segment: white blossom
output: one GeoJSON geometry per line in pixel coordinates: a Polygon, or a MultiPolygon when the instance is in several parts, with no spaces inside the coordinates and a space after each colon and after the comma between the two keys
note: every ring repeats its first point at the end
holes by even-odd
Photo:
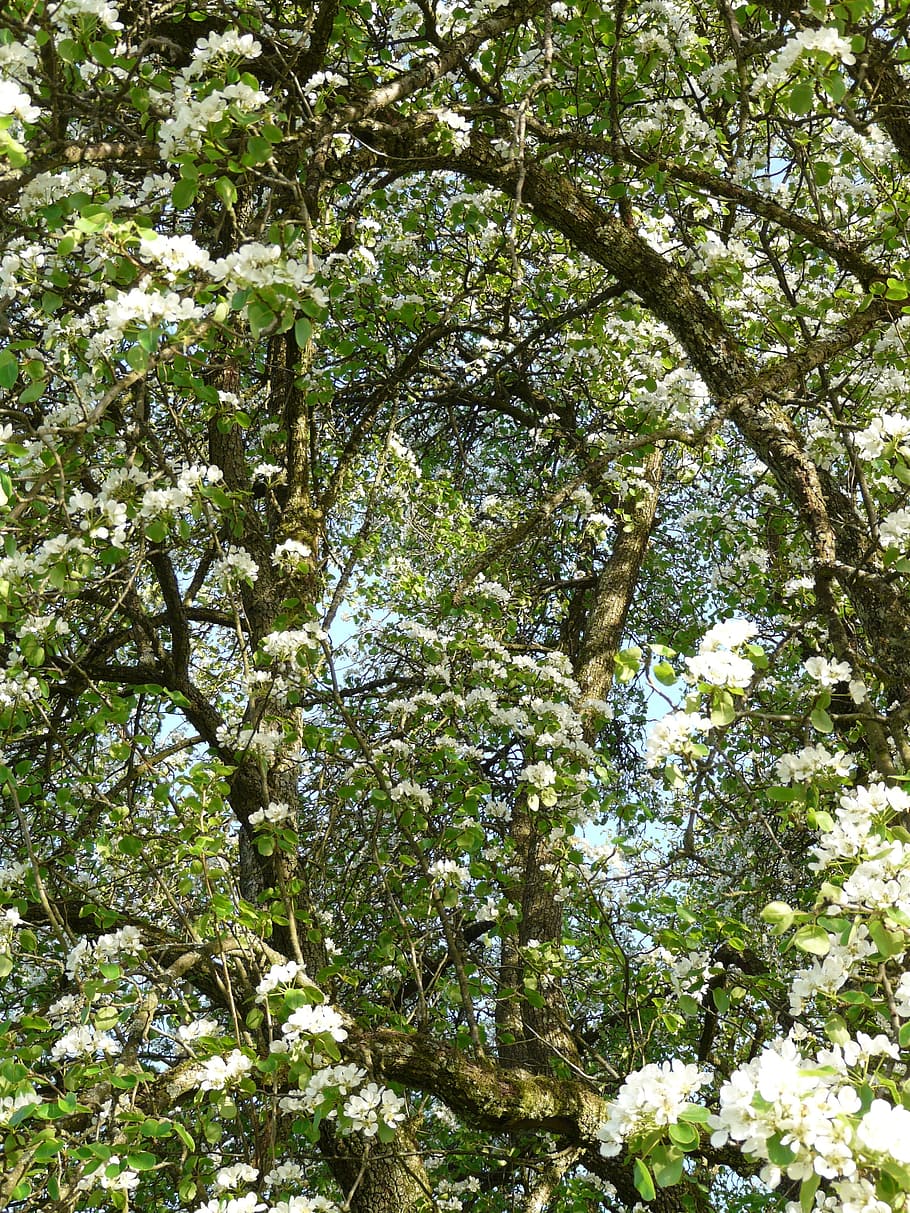
{"type": "Polygon", "coordinates": [[[122,30],[123,26],[119,19],[119,12],[116,6],[104,0],[62,0],[52,8],[52,22],[65,34],[70,34],[75,26],[85,18],[96,20],[111,30],[122,30]]]}
{"type": "Polygon", "coordinates": [[[200,1090],[221,1090],[233,1085],[252,1069],[253,1061],[239,1050],[235,1049],[228,1056],[212,1056],[202,1064],[198,1073],[198,1085],[200,1090]]]}
{"type": "Polygon", "coordinates": [[[299,975],[305,975],[305,971],[302,965],[293,960],[285,963],[273,965],[259,983],[256,988],[256,1001],[260,1002],[265,1000],[270,993],[282,986],[292,986],[299,975]]]}
{"type": "Polygon", "coordinates": [[[25,122],[34,123],[40,116],[41,110],[33,104],[29,95],[21,89],[14,80],[0,77],[0,115],[12,115],[25,122]]]}
{"type": "Polygon", "coordinates": [[[820,656],[814,656],[804,661],[804,667],[809,677],[824,687],[831,687],[842,681],[849,681],[852,677],[852,669],[848,663],[840,661],[832,661],[820,656]]]}
{"type": "Polygon", "coordinates": [[[294,1041],[303,1036],[311,1036],[328,1035],[338,1042],[345,1040],[348,1035],[339,1012],[329,1005],[323,1004],[311,1005],[307,1004],[293,1011],[282,1027],[282,1032],[289,1041],[294,1041]]]}
{"type": "Polygon", "coordinates": [[[752,92],[757,93],[763,86],[772,86],[787,78],[793,70],[798,60],[808,51],[819,51],[838,60],[845,65],[853,65],[856,61],[850,41],[842,37],[835,27],[813,29],[809,28],[800,30],[790,38],[772,61],[767,70],[758,77],[753,85],[752,92]]]}
{"type": "Polygon", "coordinates": [[[368,1137],[375,1136],[381,1123],[393,1129],[404,1119],[404,1100],[388,1088],[383,1088],[375,1083],[369,1083],[345,1101],[343,1109],[344,1116],[352,1122],[352,1128],[368,1137]]]}
{"type": "Polygon", "coordinates": [[[673,712],[651,725],[646,745],[646,763],[649,768],[656,767],[673,754],[684,756],[693,754],[693,735],[699,732],[707,732],[712,727],[711,722],[707,717],[695,713],[683,712],[673,712]]]}
{"type": "Polygon", "coordinates": [[[72,1028],[56,1041],[51,1049],[51,1059],[58,1060],[66,1057],[93,1056],[99,1053],[106,1055],[119,1053],[121,1047],[115,1038],[108,1033],[99,1031],[89,1024],[82,1024],[72,1028]]]}
{"type": "Polygon", "coordinates": [[[785,754],[776,762],[776,776],[783,783],[808,783],[821,776],[848,777],[854,767],[844,751],[839,750],[832,754],[825,746],[805,746],[796,754],[785,754]]]}
{"type": "Polygon", "coordinates": [[[228,587],[241,580],[253,583],[258,573],[258,564],[246,550],[235,545],[229,545],[220,559],[214,562],[213,571],[215,578],[228,587]]]}
{"type": "Polygon", "coordinates": [[[140,1175],[124,1165],[119,1155],[113,1153],[109,1158],[89,1174],[82,1175],[76,1186],[77,1191],[91,1191],[97,1188],[112,1191],[128,1192],[138,1186],[140,1175]]]}
{"type": "Polygon", "coordinates": [[[258,1169],[249,1164],[241,1162],[219,1169],[215,1177],[215,1188],[220,1191],[226,1191],[235,1188],[241,1183],[253,1183],[258,1179],[259,1173],[258,1169]]]}
{"type": "Polygon", "coordinates": [[[910,510],[901,508],[891,512],[884,518],[879,527],[880,541],[883,547],[887,547],[905,550],[910,542],[910,510]]]}
{"type": "Polygon", "coordinates": [[[615,1099],[611,1102],[608,1118],[599,1128],[600,1152],[605,1158],[619,1154],[625,1141],[657,1126],[669,1125],[677,1122],[691,1095],[711,1080],[711,1072],[699,1070],[698,1066],[674,1060],[658,1064],[650,1064],[630,1074],[624,1081],[615,1099]]]}
{"type": "Polygon", "coordinates": [[[715,687],[733,689],[745,689],[750,683],[754,674],[752,663],[746,658],[728,651],[717,649],[711,649],[685,659],[691,681],[708,684],[715,687]]]}
{"type": "Polygon", "coordinates": [[[698,649],[702,653],[712,652],[722,649],[734,650],[751,641],[757,633],[757,626],[750,621],[740,618],[731,618],[713,625],[705,634],[698,649]]]}

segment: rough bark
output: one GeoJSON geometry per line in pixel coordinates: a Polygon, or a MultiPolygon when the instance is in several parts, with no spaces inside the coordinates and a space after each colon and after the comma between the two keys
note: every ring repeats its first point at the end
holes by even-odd
{"type": "Polygon", "coordinates": [[[591,697],[604,699],[611,685],[614,672],[614,658],[620,646],[626,620],[652,530],[659,496],[663,461],[663,451],[656,447],[644,460],[644,477],[650,487],[635,498],[629,505],[629,518],[617,535],[608,561],[598,576],[592,602],[585,621],[583,641],[576,669],[576,677],[584,692],[591,697]]]}
{"type": "Polygon", "coordinates": [[[400,1131],[392,1143],[382,1143],[376,1138],[365,1138],[359,1135],[341,1137],[329,1128],[324,1129],[321,1135],[322,1152],[345,1197],[345,1209],[350,1213],[427,1213],[432,1207],[431,1187],[424,1168],[419,1148],[411,1134],[405,1130],[400,1131]]]}

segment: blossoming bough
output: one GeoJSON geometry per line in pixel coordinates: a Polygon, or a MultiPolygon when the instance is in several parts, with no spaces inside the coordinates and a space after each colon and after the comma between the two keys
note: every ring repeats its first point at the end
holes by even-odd
{"type": "Polygon", "coordinates": [[[906,349],[909,90],[901,5],[502,2],[286,6],[9,0],[0,19],[0,517],[0,898],[2,1206],[16,1210],[183,1209],[206,1213],[629,1209],[644,1201],[662,1210],[906,1211],[910,1197],[909,745],[910,397],[906,349]]]}

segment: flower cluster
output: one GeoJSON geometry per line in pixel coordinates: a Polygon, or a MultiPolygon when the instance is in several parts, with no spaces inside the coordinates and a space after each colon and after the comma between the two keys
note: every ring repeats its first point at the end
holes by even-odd
{"type": "Polygon", "coordinates": [[[276,547],[273,556],[273,562],[275,566],[286,570],[292,570],[311,558],[313,552],[307,545],[295,540],[289,539],[284,541],[276,547]]]}
{"type": "Polygon", "coordinates": [[[81,25],[86,19],[93,24],[97,22],[112,30],[122,30],[124,25],[120,22],[118,8],[106,0],[61,0],[53,8],[52,22],[64,35],[70,35],[76,26],[81,25]]]}
{"type": "Polygon", "coordinates": [[[294,1090],[280,1100],[279,1106],[282,1111],[294,1113],[303,1112],[309,1115],[319,1110],[327,1119],[334,1119],[337,1115],[335,1104],[339,1096],[345,1097],[357,1089],[367,1077],[366,1070],[350,1063],[323,1067],[315,1071],[311,1076],[304,1087],[294,1090]]]}
{"type": "Polygon", "coordinates": [[[13,80],[0,77],[0,115],[12,115],[24,122],[33,123],[40,117],[41,112],[39,108],[33,104],[29,95],[21,89],[17,83],[13,80]]]}
{"type": "Polygon", "coordinates": [[[272,965],[266,974],[258,984],[256,990],[256,1001],[260,1002],[265,1000],[269,994],[284,986],[293,986],[298,976],[305,976],[305,969],[297,961],[289,961],[285,963],[272,965]]]}
{"type": "Polygon", "coordinates": [[[251,813],[249,819],[249,824],[255,828],[262,828],[266,829],[281,825],[291,818],[291,810],[287,803],[281,802],[270,802],[267,808],[251,813]]]}
{"type": "Polygon", "coordinates": [[[900,508],[889,513],[882,521],[879,527],[879,534],[881,545],[886,548],[892,548],[905,551],[910,543],[910,509],[900,508]]]}
{"type": "Polygon", "coordinates": [[[736,651],[749,643],[757,630],[751,622],[740,619],[730,619],[713,626],[703,637],[698,654],[686,659],[689,681],[714,687],[740,691],[748,687],[754,675],[754,668],[751,661],[736,651]]]}
{"type": "Polygon", "coordinates": [[[320,303],[326,302],[313,284],[314,269],[293,256],[276,244],[264,244],[257,242],[247,242],[228,255],[211,263],[211,275],[215,280],[223,283],[231,291],[279,286],[283,286],[292,292],[317,298],[320,303]]]}
{"type": "Polygon", "coordinates": [[[220,559],[213,563],[213,572],[215,579],[227,588],[234,586],[240,581],[253,582],[258,572],[258,564],[246,550],[235,545],[229,545],[220,559]]]}
{"type": "Polygon", "coordinates": [[[890,1207],[867,1203],[871,1183],[862,1170],[910,1162],[910,1110],[875,1098],[865,1111],[849,1070],[856,1065],[866,1066],[875,1056],[897,1057],[897,1049],[885,1038],[858,1034],[857,1039],[804,1058],[792,1038],[772,1040],[756,1059],[738,1068],[721,1087],[719,1114],[709,1117],[713,1145],[722,1146],[732,1138],[747,1155],[765,1162],[761,1174],[766,1183],[775,1188],[784,1175],[790,1180],[806,1180],[818,1175],[833,1182],[831,1186],[843,1203],[838,1207],[864,1209],[890,1207]]]}
{"type": "Polygon", "coordinates": [[[625,1142],[659,1126],[666,1126],[677,1123],[687,1108],[692,1094],[712,1080],[710,1071],[699,1070],[698,1066],[674,1060],[659,1064],[650,1064],[628,1075],[611,1104],[608,1119],[599,1127],[600,1152],[605,1158],[619,1154],[625,1142]]]}
{"type": "Polygon", "coordinates": [[[689,756],[696,756],[704,752],[704,747],[693,740],[695,734],[708,731],[711,727],[711,721],[706,717],[694,712],[679,711],[667,715],[652,725],[649,731],[646,747],[646,763],[649,768],[657,767],[672,755],[689,756]]]}
{"type": "Polygon", "coordinates": [[[118,350],[124,338],[139,331],[166,327],[170,330],[195,326],[207,316],[208,308],[175,291],[162,291],[155,288],[148,280],[140,285],[119,293],[90,310],[83,327],[88,337],[87,352],[91,361],[110,358],[112,351],[118,350]]]}
{"type": "Polygon", "coordinates": [[[814,871],[822,871],[836,859],[855,860],[865,853],[876,854],[884,847],[883,836],[877,824],[881,819],[908,812],[910,808],[910,795],[901,788],[878,783],[851,789],[840,796],[837,810],[831,817],[821,838],[813,847],[815,862],[811,865],[814,871]]]}
{"type": "Polygon", "coordinates": [[[392,800],[396,802],[403,800],[415,802],[425,808],[430,808],[432,804],[432,796],[427,790],[412,780],[402,780],[391,787],[389,794],[392,800]]]}
{"type": "Polygon", "coordinates": [[[99,1054],[106,1055],[119,1054],[121,1047],[119,1043],[109,1032],[99,1030],[90,1024],[80,1024],[70,1029],[53,1044],[50,1053],[52,1060],[61,1060],[68,1057],[93,1057],[99,1054]]]}
{"type": "Polygon", "coordinates": [[[798,783],[808,783],[820,778],[848,778],[852,771],[853,764],[844,751],[839,750],[832,754],[824,745],[803,747],[798,753],[782,755],[776,762],[776,776],[783,784],[798,783]]]}
{"type": "Polygon", "coordinates": [[[257,1168],[245,1163],[237,1163],[230,1166],[219,1169],[215,1177],[215,1188],[221,1191],[228,1191],[234,1189],[241,1183],[253,1183],[258,1179],[259,1173],[257,1168]]]}
{"type": "Polygon", "coordinates": [[[274,662],[284,667],[297,665],[302,656],[320,652],[322,644],[328,640],[328,633],[315,623],[307,622],[302,628],[284,631],[271,632],[263,640],[261,646],[263,653],[274,662]]]}
{"type": "Polygon", "coordinates": [[[874,853],[863,858],[853,869],[837,892],[830,895],[830,905],[844,909],[868,913],[879,912],[896,926],[902,926],[902,920],[910,922],[910,845],[895,838],[881,843],[874,853]]]}
{"type": "Polygon", "coordinates": [[[67,975],[71,980],[82,976],[101,964],[118,961],[122,956],[135,956],[143,949],[138,929],[133,926],[126,926],[114,932],[102,935],[93,943],[86,937],[82,937],[67,955],[65,966],[67,975]]]}
{"type": "Polygon", "coordinates": [[[367,1137],[376,1136],[382,1125],[394,1130],[404,1119],[405,1113],[404,1100],[390,1089],[371,1082],[362,1087],[357,1094],[352,1095],[345,1101],[342,1111],[343,1117],[350,1122],[351,1131],[361,1132],[367,1137]]]}
{"type": "Polygon", "coordinates": [[[322,1038],[341,1042],[345,1040],[348,1034],[340,1014],[336,1009],[327,1004],[306,1004],[293,1011],[281,1027],[283,1040],[272,1041],[272,1052],[285,1052],[292,1056],[308,1056],[313,1043],[322,1038]]]}
{"type": "Polygon", "coordinates": [[[191,270],[208,271],[213,263],[210,254],[196,243],[195,239],[189,234],[167,235],[152,230],[143,232],[140,239],[139,254],[142,259],[159,267],[170,278],[191,270]]]}
{"type": "Polygon", "coordinates": [[[854,435],[854,444],[857,454],[864,459],[871,462],[889,454],[895,453],[910,461],[910,418],[899,413],[883,413],[877,415],[866,428],[854,435]]]}
{"type": "Polygon", "coordinates": [[[778,53],[765,72],[760,75],[753,84],[753,93],[757,93],[763,87],[772,87],[788,77],[801,57],[807,52],[819,52],[846,65],[853,65],[856,61],[850,41],[841,36],[836,28],[807,28],[799,31],[790,38],[778,53]]]}
{"type": "Polygon", "coordinates": [[[202,83],[198,92],[195,82],[198,78],[229,68],[232,63],[257,58],[261,53],[261,45],[250,35],[241,35],[235,30],[227,30],[220,34],[214,33],[198,40],[190,63],[175,80],[172,95],[164,99],[172,114],[160,126],[157,138],[163,160],[176,160],[182,153],[198,150],[209,126],[226,118],[242,119],[244,115],[258,115],[268,106],[270,99],[266,93],[240,78],[226,84],[217,78],[202,83]]]}
{"type": "Polygon", "coordinates": [[[804,661],[804,668],[809,676],[823,687],[831,687],[842,681],[849,681],[852,677],[852,669],[848,663],[839,661],[832,661],[820,656],[814,656],[804,661]]]}
{"type": "Polygon", "coordinates": [[[93,1191],[97,1189],[120,1192],[128,1192],[138,1186],[140,1177],[116,1154],[112,1154],[93,1170],[82,1175],[76,1186],[77,1191],[93,1191]]]}
{"type": "Polygon", "coordinates": [[[203,1091],[219,1091],[235,1085],[253,1068],[253,1061],[238,1049],[234,1049],[228,1056],[214,1056],[206,1060],[201,1066],[198,1072],[198,1088],[203,1091]]]}
{"type": "Polygon", "coordinates": [[[841,943],[838,936],[830,934],[828,951],[808,968],[797,971],[791,978],[789,997],[790,1001],[790,1013],[795,1017],[802,1014],[808,1002],[820,994],[833,995],[845,984],[860,963],[877,951],[864,924],[857,924],[851,931],[846,943],[841,943]]]}

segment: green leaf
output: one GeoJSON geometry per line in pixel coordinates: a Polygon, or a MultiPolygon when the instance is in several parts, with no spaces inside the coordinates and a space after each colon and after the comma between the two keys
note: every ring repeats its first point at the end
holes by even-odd
{"type": "Polygon", "coordinates": [[[311,321],[308,318],[301,316],[296,321],[294,325],[294,333],[296,342],[299,349],[306,349],[311,339],[313,330],[311,321]]]}
{"type": "Polygon", "coordinates": [[[273,145],[267,139],[252,135],[248,140],[242,159],[243,164],[249,168],[265,162],[269,160],[273,153],[273,145]]]}
{"type": "Polygon", "coordinates": [[[236,203],[238,195],[236,187],[231,179],[226,176],[221,176],[215,184],[215,188],[216,192],[228,209],[232,209],[236,203]]]}
{"type": "Polygon", "coordinates": [[[196,196],[198,188],[198,181],[182,178],[175,185],[172,191],[172,202],[176,210],[184,210],[191,206],[196,196]]]}
{"type": "Polygon", "coordinates": [[[818,1189],[821,1177],[817,1174],[814,1174],[808,1178],[803,1180],[800,1187],[800,1193],[799,1197],[801,1210],[801,1213],[810,1213],[815,1204],[815,1195],[818,1189]]]}
{"type": "Polygon", "coordinates": [[[196,1152],[196,1144],[193,1137],[181,1122],[177,1121],[171,1121],[175,1133],[186,1148],[191,1154],[196,1152]]]}
{"type": "Polygon", "coordinates": [[[803,83],[795,84],[784,98],[784,103],[794,114],[801,115],[807,114],[812,110],[815,98],[814,87],[811,83],[803,83]]]}
{"type": "Polygon", "coordinates": [[[810,713],[810,719],[811,723],[816,730],[823,733],[829,733],[833,731],[834,725],[832,719],[826,710],[821,707],[817,707],[810,713]]]}
{"type": "Polygon", "coordinates": [[[712,695],[710,718],[712,726],[721,727],[731,724],[735,719],[735,710],[732,696],[728,690],[715,690],[712,695]]]}
{"type": "Polygon", "coordinates": [[[677,681],[677,675],[675,670],[669,662],[662,661],[655,664],[652,668],[655,678],[664,685],[671,686],[677,681]]]}
{"type": "Polygon", "coordinates": [[[13,351],[7,348],[0,351],[0,388],[7,389],[11,389],[16,382],[19,372],[18,361],[13,351]]]}
{"type": "Polygon", "coordinates": [[[644,1201],[652,1201],[656,1194],[656,1190],[653,1178],[646,1164],[637,1157],[634,1162],[634,1186],[644,1201]]]}
{"type": "Polygon", "coordinates": [[[779,901],[774,901],[765,906],[760,913],[761,920],[773,926],[778,935],[788,930],[793,921],[796,912],[786,903],[779,901]]]}
{"type": "Polygon", "coordinates": [[[54,1139],[45,1139],[38,1147],[34,1155],[34,1161],[38,1163],[46,1162],[53,1158],[64,1149],[64,1142],[54,1139]]]}
{"type": "Polygon", "coordinates": [[[130,347],[126,354],[126,359],[131,369],[140,372],[144,371],[148,368],[150,360],[148,351],[139,343],[130,347]]]}
{"type": "Polygon", "coordinates": [[[721,987],[716,987],[711,990],[713,1003],[718,1012],[722,1014],[726,1012],[730,1006],[730,997],[726,990],[721,987]]]}
{"type": "Polygon", "coordinates": [[[5,156],[13,169],[21,168],[28,164],[28,157],[23,146],[4,129],[0,129],[0,157],[5,156]]]}
{"type": "Polygon", "coordinates": [[[789,787],[773,786],[765,789],[764,795],[773,802],[778,803],[783,803],[804,802],[805,798],[805,790],[799,787],[789,787]]]}
{"type": "Polygon", "coordinates": [[[831,938],[827,930],[819,924],[808,923],[799,928],[793,936],[792,943],[801,950],[811,954],[821,956],[825,955],[830,951],[831,943],[831,938]]]}
{"type": "Polygon", "coordinates": [[[262,333],[270,330],[276,325],[278,318],[273,310],[267,305],[258,300],[254,299],[249,302],[247,309],[247,316],[254,339],[258,338],[262,333]]]}
{"type": "Polygon", "coordinates": [[[871,1001],[869,995],[859,990],[845,990],[838,993],[839,1001],[847,1005],[856,1005],[871,1006],[871,1001]]]}
{"type": "Polygon", "coordinates": [[[828,1037],[833,1043],[843,1045],[847,1043],[852,1038],[846,1022],[840,1015],[833,1013],[827,1017],[825,1025],[825,1032],[828,1037]]]}
{"type": "Polygon", "coordinates": [[[126,1163],[129,1168],[135,1171],[140,1172],[153,1169],[158,1163],[157,1157],[152,1153],[145,1151],[139,1151],[127,1155],[126,1163]]]}
{"type": "Polygon", "coordinates": [[[812,168],[815,184],[820,187],[826,186],[829,182],[833,174],[833,168],[829,163],[823,160],[819,160],[814,163],[812,168]]]}
{"type": "Polygon", "coordinates": [[[197,1193],[197,1185],[195,1181],[188,1177],[183,1177],[178,1184],[178,1195],[181,1201],[188,1204],[193,1202],[197,1193]]]}
{"type": "Polygon", "coordinates": [[[886,959],[901,954],[905,949],[905,939],[903,933],[889,930],[881,919],[874,918],[868,921],[868,930],[878,952],[886,959]]]}
{"type": "Polygon", "coordinates": [[[848,90],[848,86],[843,76],[838,72],[830,72],[824,76],[822,83],[825,91],[835,104],[839,104],[845,96],[848,90]]]}
{"type": "Polygon", "coordinates": [[[110,47],[104,42],[97,40],[92,42],[90,48],[92,56],[102,66],[109,67],[113,65],[115,57],[110,47]]]}
{"type": "Polygon", "coordinates": [[[47,386],[47,381],[43,379],[36,379],[29,384],[19,395],[19,401],[24,404],[33,402],[41,398],[45,393],[47,386]]]}
{"type": "Polygon", "coordinates": [[[230,898],[223,894],[217,893],[213,893],[211,897],[211,906],[216,916],[220,919],[225,919],[231,917],[234,911],[234,905],[230,898]]]}
{"type": "Polygon", "coordinates": [[[796,1152],[791,1146],[783,1144],[779,1134],[769,1138],[766,1145],[769,1161],[776,1166],[783,1167],[788,1165],[796,1157],[796,1152]]]}
{"type": "Polygon", "coordinates": [[[701,1011],[701,1004],[692,996],[684,993],[679,996],[678,1001],[679,1008],[682,1014],[689,1018],[699,1015],[701,1011]]]}
{"type": "Polygon", "coordinates": [[[58,56],[65,62],[70,63],[74,63],[83,57],[82,49],[77,42],[69,38],[63,38],[58,41],[55,48],[58,56]]]}
{"type": "Polygon", "coordinates": [[[642,656],[642,650],[637,646],[631,646],[619,651],[614,658],[614,662],[617,680],[621,683],[628,683],[635,677],[638,671],[642,656]]]}
{"type": "Polygon", "coordinates": [[[678,1183],[682,1177],[684,1165],[684,1154],[678,1149],[661,1144],[654,1150],[651,1158],[654,1177],[658,1186],[662,1188],[670,1187],[678,1183]]]}
{"type": "Polygon", "coordinates": [[[670,1140],[682,1150],[690,1150],[698,1146],[701,1136],[692,1123],[681,1122],[670,1125],[668,1129],[670,1140]]]}

